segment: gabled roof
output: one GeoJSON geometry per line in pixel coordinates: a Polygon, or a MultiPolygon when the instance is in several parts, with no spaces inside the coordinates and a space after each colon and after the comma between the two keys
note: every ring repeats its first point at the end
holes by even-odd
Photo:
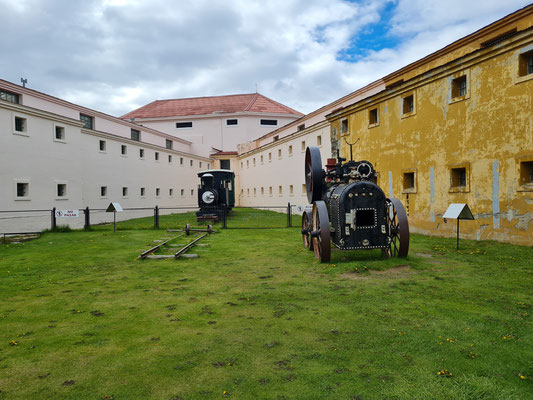
{"type": "Polygon", "coordinates": [[[243,94],[220,96],[162,100],[157,100],[122,116],[123,119],[136,118],[151,118],[196,115],[207,115],[215,113],[237,113],[241,112],[262,113],[304,115],[299,112],[264,96],[258,93],[253,93],[249,94],[243,94]]]}

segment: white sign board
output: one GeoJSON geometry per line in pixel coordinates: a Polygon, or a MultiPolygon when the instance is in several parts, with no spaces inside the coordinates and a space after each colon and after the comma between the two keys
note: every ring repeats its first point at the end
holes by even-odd
{"type": "Polygon", "coordinates": [[[79,217],[79,210],[77,209],[73,210],[56,210],[55,212],[55,216],[58,218],[62,218],[79,217]]]}
{"type": "Polygon", "coordinates": [[[442,218],[449,219],[461,219],[474,220],[472,213],[467,204],[461,203],[452,203],[448,208],[444,214],[442,218]]]}
{"type": "Polygon", "coordinates": [[[304,209],[306,211],[312,211],[312,205],[308,205],[302,206],[303,205],[299,205],[295,207],[296,212],[299,213],[303,213],[304,209]]]}
{"type": "Polygon", "coordinates": [[[121,206],[118,202],[112,202],[108,207],[106,210],[106,212],[112,212],[116,211],[118,212],[122,212],[123,210],[121,206]]]}

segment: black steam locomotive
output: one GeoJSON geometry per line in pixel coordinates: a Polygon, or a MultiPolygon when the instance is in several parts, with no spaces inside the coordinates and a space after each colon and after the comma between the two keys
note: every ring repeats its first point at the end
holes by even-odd
{"type": "Polygon", "coordinates": [[[198,175],[200,178],[200,184],[198,187],[198,205],[200,209],[196,214],[198,221],[207,220],[216,221],[222,219],[224,214],[228,214],[235,205],[234,180],[234,172],[222,169],[201,171],[198,175]]]}
{"type": "Polygon", "coordinates": [[[409,249],[409,230],[406,212],[401,202],[396,198],[388,199],[381,188],[377,184],[377,173],[369,161],[348,161],[337,154],[337,158],[328,159],[326,170],[322,169],[321,155],[318,147],[308,147],[306,151],[305,166],[305,174],[307,198],[313,205],[312,211],[304,211],[302,218],[302,235],[304,245],[315,253],[316,258],[323,262],[330,261],[331,241],[340,250],[365,249],[381,249],[384,256],[395,256],[406,257],[409,249]]]}

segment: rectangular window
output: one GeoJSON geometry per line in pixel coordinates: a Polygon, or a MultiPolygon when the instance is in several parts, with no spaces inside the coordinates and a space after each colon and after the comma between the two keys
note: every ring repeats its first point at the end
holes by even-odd
{"type": "Polygon", "coordinates": [[[241,170],[244,166],[242,160],[240,164],[241,164],[241,170]]]}
{"type": "Polygon", "coordinates": [[[262,165],[264,161],[264,157],[262,154],[260,157],[260,162],[262,165]]]}
{"type": "Polygon", "coordinates": [[[340,131],[341,135],[345,135],[348,134],[348,119],[342,119],[340,122],[340,131]]]}
{"type": "Polygon", "coordinates": [[[106,151],[106,141],[104,140],[99,140],[99,151],[104,152],[106,151]]]}
{"type": "Polygon", "coordinates": [[[193,167],[193,161],[191,158],[190,163],[190,167],[193,167]]]}
{"type": "Polygon", "coordinates": [[[168,162],[171,163],[172,163],[172,155],[168,155],[168,162]]]}
{"type": "Polygon", "coordinates": [[[145,193],[146,191],[144,187],[141,187],[140,190],[140,195],[141,197],[145,197],[145,193]]]}
{"type": "Polygon", "coordinates": [[[87,129],[93,129],[94,125],[94,118],[91,116],[80,114],[80,120],[83,124],[83,127],[87,129]]]}
{"type": "Polygon", "coordinates": [[[293,185],[290,185],[289,188],[290,195],[293,195],[294,194],[294,190],[293,185]]]}
{"type": "Polygon", "coordinates": [[[402,113],[405,114],[412,113],[414,110],[414,96],[412,95],[411,95],[404,97],[402,100],[402,113]]]}
{"type": "Polygon", "coordinates": [[[293,149],[292,145],[289,145],[288,150],[289,156],[292,156],[293,150],[293,149]]]}
{"type": "Polygon", "coordinates": [[[283,191],[281,184],[278,188],[280,189],[278,189],[279,191],[279,195],[281,196],[282,195],[282,191],[283,191]]]}
{"type": "Polygon", "coordinates": [[[128,195],[128,188],[126,187],[122,187],[122,197],[127,197],[128,195]]]}
{"type": "Polygon", "coordinates": [[[467,93],[467,79],[466,74],[462,76],[452,80],[452,98],[455,98],[465,96],[467,93]]]}
{"type": "Polygon", "coordinates": [[[256,163],[256,159],[254,156],[253,160],[253,164],[255,167],[256,163]]]}
{"type": "Polygon", "coordinates": [[[275,135],[273,138],[274,143],[275,142],[279,140],[279,135],[275,135]]]}
{"type": "Polygon", "coordinates": [[[408,171],[403,173],[403,183],[402,181],[403,187],[403,193],[412,193],[416,192],[416,188],[415,171],[408,171]]]}
{"type": "Polygon", "coordinates": [[[57,184],[57,197],[66,197],[67,195],[67,185],[65,184],[57,184]]]}
{"type": "Polygon", "coordinates": [[[264,187],[261,187],[261,196],[264,196],[264,187]]]}
{"type": "Polygon", "coordinates": [[[55,129],[55,140],[60,141],[65,141],[65,128],[61,126],[57,126],[56,124],[54,131],[55,129]]]}
{"type": "Polygon", "coordinates": [[[106,197],[107,195],[107,186],[101,186],[100,189],[100,196],[102,197],[106,197]]]}
{"type": "Polygon", "coordinates": [[[321,146],[322,144],[322,139],[320,134],[318,137],[317,135],[317,146],[321,146]]]}
{"type": "Polygon", "coordinates": [[[305,128],[305,124],[300,124],[302,125],[298,125],[297,128],[298,131],[303,131],[305,128]]]}
{"type": "MultiPolygon", "coordinates": [[[[230,160],[228,159],[221,159],[220,162],[220,167],[221,169],[225,169],[230,170],[230,160]]],[[[207,168],[209,169],[209,163],[207,168]]]]}
{"type": "Polygon", "coordinates": [[[269,163],[272,159],[272,154],[270,151],[268,154],[268,157],[269,163]]]}
{"type": "Polygon", "coordinates": [[[467,181],[467,175],[466,168],[464,167],[459,167],[457,168],[451,168],[450,180],[450,184],[451,188],[462,188],[466,187],[467,181]]]}
{"type": "Polygon", "coordinates": [[[273,189],[271,185],[269,188],[269,196],[272,196],[273,194],[273,189]]]}
{"type": "Polygon", "coordinates": [[[158,197],[160,196],[160,188],[156,188],[155,191],[155,196],[158,197]]]}
{"type": "Polygon", "coordinates": [[[180,165],[183,165],[184,164],[184,160],[183,157],[180,157],[180,165]]]}
{"type": "MultiPolygon", "coordinates": [[[[210,169],[210,163],[207,163],[207,169],[210,169]]],[[[229,169],[229,168],[228,167],[228,169],[229,169]]]]}
{"type": "Polygon", "coordinates": [[[249,160],[246,160],[246,167],[249,168],[249,160]]]}
{"type": "Polygon", "coordinates": [[[522,54],[520,54],[519,63],[519,76],[525,76],[531,74],[533,74],[533,51],[529,51],[522,54]]]}
{"type": "Polygon", "coordinates": [[[173,141],[168,139],[167,138],[165,144],[167,149],[172,149],[173,147],[173,141]]]}
{"type": "Polygon", "coordinates": [[[145,154],[144,149],[139,149],[139,157],[142,159],[144,159],[145,154]]]}
{"type": "Polygon", "coordinates": [[[247,188],[247,196],[251,195],[250,194],[250,190],[251,189],[247,188]]]}
{"type": "Polygon", "coordinates": [[[261,119],[260,121],[260,125],[267,126],[277,126],[278,121],[273,119],[261,119]]]}
{"type": "Polygon", "coordinates": [[[369,125],[377,125],[379,122],[379,116],[378,109],[376,108],[369,110],[369,125]]]}
{"type": "Polygon", "coordinates": [[[184,194],[184,189],[180,189],[180,196],[182,196],[183,198],[184,194]]]}
{"type": "Polygon", "coordinates": [[[169,190],[169,196],[172,197],[173,197],[173,190],[171,187],[169,190]]]}
{"type": "Polygon", "coordinates": [[[29,196],[29,183],[23,182],[17,182],[16,187],[16,197],[19,198],[25,198],[29,196]]]}
{"type": "Polygon", "coordinates": [[[155,152],[154,155],[156,161],[159,161],[159,152],[155,152]]]}
{"type": "Polygon", "coordinates": [[[229,126],[234,126],[238,125],[238,119],[227,119],[226,121],[226,125],[229,126]]]}
{"type": "Polygon", "coordinates": [[[194,189],[191,189],[190,193],[192,197],[193,195],[194,197],[194,189]]]}
{"type": "Polygon", "coordinates": [[[18,94],[13,93],[0,89],[0,100],[2,100],[18,104],[20,103],[20,98],[18,94]]]}
{"type": "Polygon", "coordinates": [[[306,143],[305,141],[301,141],[301,151],[306,151],[306,143]]]}
{"type": "Polygon", "coordinates": [[[202,163],[200,160],[199,164],[199,168],[202,168],[202,163]]]}
{"type": "Polygon", "coordinates": [[[255,198],[257,193],[256,192],[256,188],[253,189],[254,195],[255,198]]]}
{"type": "Polygon", "coordinates": [[[25,118],[19,117],[15,117],[15,131],[18,132],[27,132],[27,119],[25,118]]]}
{"type": "Polygon", "coordinates": [[[127,146],[125,145],[121,145],[121,155],[127,155],[127,146]]]}
{"type": "Polygon", "coordinates": [[[282,150],[280,149],[278,149],[278,158],[281,158],[282,156],[282,150]]]}
{"type": "Polygon", "coordinates": [[[532,186],[533,189],[533,161],[521,161],[520,164],[520,184],[523,186],[532,186]]]}
{"type": "Polygon", "coordinates": [[[306,184],[302,184],[301,191],[302,194],[306,194],[306,184]]]}
{"type": "Polygon", "coordinates": [[[193,124],[192,122],[177,122],[176,124],[176,128],[179,129],[185,129],[192,128],[193,124]]]}
{"type": "Polygon", "coordinates": [[[131,129],[131,140],[138,141],[140,141],[140,132],[139,130],[131,129]]]}

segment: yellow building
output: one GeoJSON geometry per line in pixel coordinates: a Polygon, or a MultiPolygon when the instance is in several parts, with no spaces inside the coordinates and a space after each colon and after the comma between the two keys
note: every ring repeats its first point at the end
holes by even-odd
{"type": "Polygon", "coordinates": [[[327,116],[331,124],[332,149],[339,148],[343,156],[349,158],[349,143],[359,140],[354,147],[354,159],[368,159],[380,173],[379,184],[389,196],[400,198],[408,211],[411,231],[441,235],[455,235],[455,221],[445,224],[442,216],[450,203],[468,203],[476,220],[461,223],[461,235],[475,239],[489,239],[533,246],[533,5],[530,5],[434,53],[383,78],[386,89],[372,96],[337,110],[327,116]]]}

